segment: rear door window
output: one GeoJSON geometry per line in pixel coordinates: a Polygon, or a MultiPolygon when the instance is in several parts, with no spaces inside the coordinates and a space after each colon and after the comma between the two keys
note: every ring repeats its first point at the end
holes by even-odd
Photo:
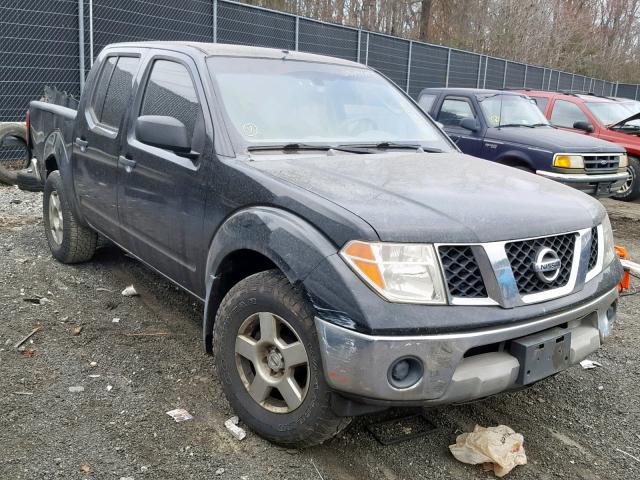
{"type": "Polygon", "coordinates": [[[438,114],[437,120],[446,126],[453,127],[458,127],[465,118],[476,118],[472,106],[468,100],[459,98],[446,98],[443,103],[438,114]]]}
{"type": "Polygon", "coordinates": [[[131,100],[134,79],[139,65],[139,58],[135,57],[122,56],[120,57],[109,57],[106,62],[100,75],[92,101],[92,110],[96,121],[101,124],[117,130],[124,114],[131,100]]]}
{"type": "Polygon", "coordinates": [[[556,100],[553,106],[553,110],[551,116],[551,124],[560,127],[569,128],[573,128],[574,123],[580,121],[588,123],[588,119],[584,112],[580,108],[579,106],[571,102],[564,100],[556,100]]]}

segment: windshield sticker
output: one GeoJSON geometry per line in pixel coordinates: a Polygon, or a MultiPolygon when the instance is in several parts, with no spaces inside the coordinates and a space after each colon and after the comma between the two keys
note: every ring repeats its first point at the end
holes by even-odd
{"type": "Polygon", "coordinates": [[[257,132],[257,126],[253,123],[246,123],[242,125],[242,129],[245,135],[249,137],[253,137],[256,136],[257,132]]]}

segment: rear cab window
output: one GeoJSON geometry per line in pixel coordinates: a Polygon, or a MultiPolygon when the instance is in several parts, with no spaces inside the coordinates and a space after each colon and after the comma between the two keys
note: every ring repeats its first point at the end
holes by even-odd
{"type": "Polygon", "coordinates": [[[117,132],[124,114],[131,100],[134,80],[141,60],[137,57],[121,55],[123,56],[110,56],[105,61],[96,84],[90,104],[90,113],[95,123],[117,132]]]}
{"type": "Polygon", "coordinates": [[[543,114],[545,113],[548,103],[549,99],[545,97],[534,97],[532,96],[530,97],[543,114]]]}
{"type": "Polygon", "coordinates": [[[421,108],[427,113],[430,111],[437,97],[437,95],[433,94],[424,94],[420,96],[418,103],[421,108]]]}

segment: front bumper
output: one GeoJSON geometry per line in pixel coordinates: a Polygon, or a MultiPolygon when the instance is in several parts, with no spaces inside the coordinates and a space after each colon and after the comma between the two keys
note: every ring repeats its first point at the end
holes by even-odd
{"type": "MultiPolygon", "coordinates": [[[[319,338],[326,380],[334,390],[369,403],[408,405],[434,405],[469,401],[521,387],[517,382],[520,365],[517,358],[496,345],[543,331],[571,332],[570,364],[575,364],[600,347],[601,343],[609,334],[615,318],[615,308],[618,295],[616,288],[604,294],[560,312],[542,316],[512,325],[460,332],[419,336],[378,336],[359,333],[316,318],[316,326],[319,338]],[[419,359],[423,366],[423,377],[412,386],[404,389],[393,388],[388,379],[388,371],[394,360],[407,356],[419,359]],[[494,345],[497,350],[473,355],[470,349],[494,345]]],[[[452,315],[459,307],[451,306],[452,315]]]]}
{"type": "Polygon", "coordinates": [[[549,179],[571,186],[588,194],[602,197],[610,196],[618,192],[618,191],[628,179],[628,173],[624,172],[607,174],[577,174],[553,172],[541,170],[537,170],[536,174],[549,179]]]}

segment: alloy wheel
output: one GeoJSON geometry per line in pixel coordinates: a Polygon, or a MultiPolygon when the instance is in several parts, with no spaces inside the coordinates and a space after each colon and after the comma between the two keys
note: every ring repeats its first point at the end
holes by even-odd
{"type": "Polygon", "coordinates": [[[309,383],[309,362],[306,348],[290,324],[277,315],[269,312],[260,312],[250,316],[244,320],[237,334],[235,345],[236,366],[241,379],[249,395],[260,405],[267,410],[274,413],[290,413],[301,405],[307,394],[309,383]]]}
{"type": "Polygon", "coordinates": [[[63,238],[63,217],[59,195],[55,190],[50,193],[48,213],[49,213],[49,221],[50,231],[53,239],[57,245],[62,244],[63,238]]]}

